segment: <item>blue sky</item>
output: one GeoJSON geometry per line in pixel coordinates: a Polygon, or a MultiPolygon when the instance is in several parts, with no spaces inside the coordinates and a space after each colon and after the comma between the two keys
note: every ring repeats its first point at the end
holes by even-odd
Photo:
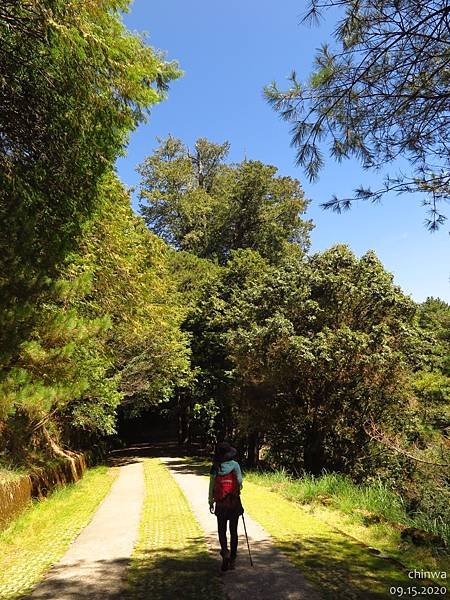
{"type": "Polygon", "coordinates": [[[231,145],[230,160],[239,161],[245,157],[276,165],[281,174],[299,178],[311,203],[306,216],[314,221],[316,227],[312,233],[312,251],[319,251],[338,243],[346,243],[359,256],[370,249],[374,250],[400,286],[418,302],[429,296],[438,296],[450,303],[449,224],[433,235],[423,227],[425,213],[419,198],[393,195],[385,199],[382,205],[355,204],[352,210],[340,215],[320,209],[319,204],[334,195],[347,196],[360,184],[376,186],[382,175],[365,172],[355,160],[337,164],[330,159],[317,182],[309,183],[301,169],[295,166],[288,128],[268,105],[262,95],[263,86],[275,79],[282,87],[293,68],[302,80],[311,70],[315,49],[330,38],[335,25],[335,14],[328,13],[326,21],[319,26],[311,28],[299,22],[306,5],[305,0],[277,2],[266,0],[229,0],[225,3],[206,0],[162,0],[154,2],[136,0],[124,20],[129,29],[148,32],[150,45],[167,52],[167,58],[178,60],[185,76],[172,84],[168,99],[153,109],[149,123],[140,127],[130,138],[127,156],[117,160],[118,174],[127,186],[134,187],[140,182],[135,168],[157,145],[156,138],[172,134],[191,146],[199,136],[218,142],[229,141],[231,145]]]}

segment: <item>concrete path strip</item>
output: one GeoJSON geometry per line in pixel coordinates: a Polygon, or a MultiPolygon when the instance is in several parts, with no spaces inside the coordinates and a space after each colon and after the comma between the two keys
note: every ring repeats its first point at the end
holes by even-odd
{"type": "Polygon", "coordinates": [[[120,467],[120,472],[109,493],[98,509],[89,525],[80,533],[61,560],[51,569],[46,577],[27,598],[31,600],[123,600],[127,581],[127,569],[137,536],[144,496],[143,464],[137,460],[120,467]]]}
{"type": "MultiPolygon", "coordinates": [[[[242,521],[239,521],[239,538],[238,559],[235,570],[224,573],[223,581],[226,595],[229,600],[320,600],[320,594],[304,577],[296,567],[275,547],[269,534],[245,513],[245,519],[254,566],[250,566],[242,521]]],[[[198,475],[182,458],[161,458],[162,462],[167,466],[186,496],[197,519],[204,531],[208,547],[220,563],[216,516],[210,514],[208,508],[208,480],[198,475]]]]}

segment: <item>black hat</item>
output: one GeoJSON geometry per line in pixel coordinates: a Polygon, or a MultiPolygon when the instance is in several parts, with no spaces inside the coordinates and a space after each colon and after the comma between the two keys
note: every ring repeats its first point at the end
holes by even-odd
{"type": "Polygon", "coordinates": [[[220,462],[225,462],[234,458],[237,454],[237,450],[228,443],[226,442],[221,442],[216,446],[215,457],[215,461],[220,462]]]}

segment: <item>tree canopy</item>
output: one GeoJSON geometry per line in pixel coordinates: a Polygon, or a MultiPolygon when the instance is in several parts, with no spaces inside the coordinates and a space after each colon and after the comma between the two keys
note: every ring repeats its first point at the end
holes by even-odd
{"type": "Polygon", "coordinates": [[[350,207],[353,199],[378,201],[388,192],[421,193],[428,213],[426,223],[430,230],[435,230],[446,221],[445,206],[450,197],[449,152],[450,117],[449,70],[450,51],[449,4],[438,0],[360,0],[313,0],[304,20],[318,21],[326,9],[337,6],[343,15],[337,26],[333,43],[324,44],[315,57],[315,68],[306,83],[301,83],[294,72],[291,77],[291,88],[280,91],[275,82],[266,88],[266,97],[283,118],[291,125],[293,146],[297,148],[297,163],[304,167],[309,179],[316,179],[324,165],[323,145],[327,142],[329,154],[338,161],[351,157],[359,159],[365,169],[376,170],[390,166],[396,171],[388,175],[380,188],[373,190],[364,185],[356,189],[353,198],[333,198],[322,205],[339,212],[350,207]],[[396,166],[398,158],[404,162],[396,166]]]}
{"type": "Polygon", "coordinates": [[[124,148],[128,132],[144,119],[147,109],[163,97],[166,84],[180,73],[175,65],[166,62],[140,39],[126,30],[120,19],[120,11],[126,9],[128,2],[124,0],[80,3],[57,0],[40,0],[36,2],[12,2],[2,5],[0,36],[2,51],[0,101],[1,110],[0,123],[1,222],[7,235],[1,237],[0,253],[3,265],[14,264],[16,280],[21,260],[27,267],[47,269],[54,264],[77,234],[79,226],[94,204],[98,182],[124,148]]]}
{"type": "Polygon", "coordinates": [[[274,460],[294,468],[316,473],[326,469],[356,472],[365,456],[365,469],[369,471],[367,447],[370,438],[365,429],[373,419],[390,427],[398,428],[401,411],[407,411],[409,392],[406,383],[411,369],[408,353],[415,337],[414,321],[416,309],[414,303],[401,293],[374,254],[369,253],[358,260],[344,245],[304,259],[289,256],[279,265],[271,266],[257,253],[248,249],[236,251],[219,278],[206,286],[204,295],[187,323],[192,335],[192,361],[200,369],[194,396],[207,402],[214,397],[222,422],[217,424],[226,431],[233,423],[242,436],[264,440],[269,446],[274,460]]]}
{"type": "Polygon", "coordinates": [[[171,286],[161,241],[152,237],[141,221],[132,215],[128,196],[112,174],[115,159],[124,149],[128,133],[146,118],[147,111],[164,97],[168,82],[180,74],[179,69],[125,28],[120,17],[129,3],[124,0],[78,3],[59,0],[7,1],[0,6],[0,42],[1,46],[0,85],[0,432],[1,446],[15,462],[32,453],[36,462],[47,452],[63,453],[58,444],[84,445],[94,438],[115,431],[117,405],[133,396],[137,402],[158,402],[168,396],[187,368],[187,348],[179,323],[181,316],[174,297],[169,300],[171,286]],[[134,381],[132,365],[139,360],[148,370],[144,383],[134,381]],[[148,366],[149,355],[154,358],[153,368],[148,366]],[[158,308],[164,296],[164,310],[158,308]]]}
{"type": "Polygon", "coordinates": [[[180,140],[170,137],[161,141],[156,151],[138,168],[142,178],[140,193],[142,214],[151,230],[176,248],[192,252],[200,257],[215,259],[222,263],[227,261],[233,249],[251,248],[274,261],[280,258],[285,250],[286,244],[293,243],[305,250],[309,243],[308,233],[312,226],[310,222],[300,219],[308,204],[299,182],[293,178],[276,176],[277,168],[257,161],[246,161],[233,165],[224,162],[229,149],[228,144],[215,144],[205,139],[200,139],[196,142],[194,151],[189,150],[180,140]]]}

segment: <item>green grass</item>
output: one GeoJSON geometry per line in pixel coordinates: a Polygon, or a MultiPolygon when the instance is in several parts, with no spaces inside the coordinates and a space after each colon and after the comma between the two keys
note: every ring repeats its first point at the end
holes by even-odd
{"type": "MultiPolygon", "coordinates": [[[[398,517],[401,504],[393,504],[389,490],[375,487],[358,496],[353,483],[338,476],[329,476],[315,480],[311,478],[295,481],[282,472],[272,473],[244,473],[243,501],[246,511],[270,533],[275,543],[321,591],[323,597],[331,600],[348,599],[390,598],[389,587],[423,585],[421,581],[408,579],[401,566],[389,559],[400,560],[412,569],[450,571],[444,557],[434,555],[431,548],[419,548],[402,542],[398,531],[384,522],[367,525],[362,522],[359,515],[354,512],[356,500],[365,500],[359,504],[369,512],[382,511],[385,516],[398,517]],[[322,500],[332,500],[332,494],[341,496],[342,504],[323,506],[322,500]],[[369,547],[380,549],[386,558],[374,555],[369,547]]],[[[199,475],[207,475],[209,465],[203,460],[185,459],[199,475]]],[[[446,580],[438,579],[434,585],[446,585],[446,580]]]]}
{"type": "Polygon", "coordinates": [[[301,505],[308,509],[309,513],[361,541],[365,544],[376,548],[412,569],[433,570],[449,570],[449,556],[429,546],[418,547],[401,539],[399,529],[394,525],[398,523],[424,529],[449,540],[449,525],[442,522],[434,522],[425,515],[419,515],[413,519],[407,515],[401,499],[384,486],[381,482],[373,485],[359,486],[353,483],[350,479],[337,474],[329,474],[316,478],[307,475],[301,479],[294,479],[281,471],[273,473],[247,473],[247,480],[270,489],[285,498],[301,505]]]}
{"type": "Polygon", "coordinates": [[[35,502],[0,534],[0,599],[5,600],[16,599],[28,592],[33,585],[39,581],[51,565],[61,558],[69,545],[78,534],[89,522],[96,508],[109,491],[117,471],[106,467],[96,467],[87,471],[81,481],[57,490],[43,500],[35,502]]]}
{"type": "Polygon", "coordinates": [[[390,597],[388,589],[392,586],[411,585],[411,581],[393,564],[377,556],[373,555],[363,546],[321,520],[310,514],[303,508],[284,498],[279,494],[247,480],[244,485],[243,494],[243,502],[247,512],[270,533],[275,543],[301,570],[305,577],[314,583],[326,600],[364,600],[386,598],[390,597]]]}
{"type": "Polygon", "coordinates": [[[133,554],[129,575],[129,598],[135,600],[177,600],[219,600],[223,599],[223,593],[216,572],[217,566],[215,562],[208,554],[203,532],[191,511],[184,495],[166,468],[156,459],[147,459],[144,464],[146,493],[143,510],[138,541],[133,554]]]}
{"type": "Polygon", "coordinates": [[[316,477],[307,474],[300,479],[293,479],[283,471],[272,473],[248,473],[248,479],[254,482],[276,490],[287,498],[302,504],[321,504],[325,503],[348,514],[357,509],[378,515],[387,521],[409,524],[410,520],[407,516],[401,499],[380,482],[369,486],[359,486],[355,484],[347,477],[334,473],[316,477]]]}
{"type": "Polygon", "coordinates": [[[27,474],[26,469],[8,469],[0,466],[0,484],[4,482],[18,481],[22,477],[27,474]]]}

